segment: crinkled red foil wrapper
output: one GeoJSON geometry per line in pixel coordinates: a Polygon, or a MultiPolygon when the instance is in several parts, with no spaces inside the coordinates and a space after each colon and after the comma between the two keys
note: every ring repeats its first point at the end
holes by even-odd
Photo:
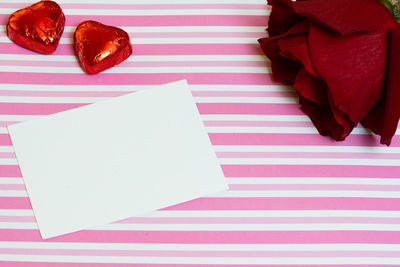
{"type": "Polygon", "coordinates": [[[50,1],[41,1],[23,9],[14,12],[9,18],[7,25],[7,33],[10,39],[15,43],[30,50],[45,54],[52,54],[56,49],[64,29],[65,21],[65,17],[61,8],[56,2],[50,1]]]}
{"type": "Polygon", "coordinates": [[[132,53],[132,48],[129,36],[125,31],[119,28],[102,24],[95,21],[84,21],[78,25],[74,34],[74,42],[75,52],[80,64],[85,71],[90,74],[95,74],[110,68],[120,63],[128,58],[132,53]]]}

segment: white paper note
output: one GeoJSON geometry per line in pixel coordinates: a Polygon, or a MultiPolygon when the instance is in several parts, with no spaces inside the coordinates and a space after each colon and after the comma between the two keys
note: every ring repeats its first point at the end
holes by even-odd
{"type": "Polygon", "coordinates": [[[27,190],[42,237],[48,238],[96,226],[180,203],[212,193],[227,189],[227,184],[189,89],[186,81],[178,81],[105,101],[14,125],[8,127],[27,190]]]}

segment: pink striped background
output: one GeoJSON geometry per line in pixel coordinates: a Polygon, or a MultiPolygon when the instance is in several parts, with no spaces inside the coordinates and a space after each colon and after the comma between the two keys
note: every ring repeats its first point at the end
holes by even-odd
{"type": "Polygon", "coordinates": [[[69,42],[73,29],[65,32],[60,45],[53,56],[38,55],[9,42],[3,26],[12,11],[26,6],[28,2],[0,0],[0,20],[3,25],[0,31],[0,267],[34,267],[189,266],[270,266],[357,267],[400,266],[400,137],[396,135],[390,148],[379,146],[377,138],[359,128],[342,143],[317,135],[311,123],[298,108],[296,94],[289,88],[278,85],[268,73],[269,63],[263,56],[256,41],[265,34],[269,11],[264,0],[174,1],[170,5],[156,1],[117,1],[113,4],[90,0],[78,1],[67,0],[59,1],[67,16],[67,26],[76,26],[81,20],[91,19],[126,28],[135,43],[133,57],[112,70],[96,75],[81,74],[69,42]],[[191,201],[142,216],[129,218],[98,228],[90,229],[43,241],[40,236],[6,127],[11,124],[41,116],[70,109],[158,84],[179,80],[187,79],[230,187],[228,192],[191,201]],[[189,10],[197,15],[184,15],[181,10],[189,10]],[[147,11],[146,15],[137,15],[140,10],[147,11]],[[47,67],[52,69],[46,73],[40,71],[47,67]],[[105,15],[92,15],[94,10],[105,15]]]}

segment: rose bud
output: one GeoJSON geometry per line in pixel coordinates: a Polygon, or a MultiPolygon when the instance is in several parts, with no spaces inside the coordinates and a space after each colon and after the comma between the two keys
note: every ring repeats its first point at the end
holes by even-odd
{"type": "Polygon", "coordinates": [[[328,135],[338,141],[345,139],[360,121],[381,137],[381,143],[389,145],[397,127],[400,103],[399,90],[399,78],[394,75],[394,69],[399,69],[399,53],[393,47],[399,47],[399,41],[396,34],[392,34],[391,45],[389,41],[390,33],[400,26],[385,6],[377,0],[307,0],[303,1],[269,0],[272,9],[268,25],[269,37],[258,40],[262,49],[271,62],[272,74],[275,80],[292,84],[299,95],[299,102],[303,111],[308,115],[321,135],[328,135]]]}

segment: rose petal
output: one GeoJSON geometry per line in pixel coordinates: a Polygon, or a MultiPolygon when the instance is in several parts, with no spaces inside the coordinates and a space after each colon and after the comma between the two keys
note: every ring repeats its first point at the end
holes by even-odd
{"type": "Polygon", "coordinates": [[[298,74],[294,83],[294,87],[299,94],[311,101],[318,104],[323,105],[329,105],[328,97],[327,95],[325,82],[312,75],[305,70],[305,68],[301,68],[298,74]]]}
{"type": "Polygon", "coordinates": [[[294,83],[296,76],[298,72],[301,67],[301,64],[296,57],[288,57],[288,55],[285,57],[280,55],[281,51],[279,44],[280,39],[284,37],[289,37],[298,35],[308,31],[309,23],[306,22],[297,24],[292,27],[286,32],[278,36],[267,38],[262,38],[258,40],[263,51],[266,56],[270,59],[273,78],[277,81],[292,84],[294,83]]]}
{"type": "Polygon", "coordinates": [[[376,31],[370,33],[345,36],[341,36],[314,25],[310,26],[309,41],[311,60],[316,71],[327,84],[332,101],[332,105],[339,109],[347,115],[349,119],[355,123],[359,122],[376,104],[381,97],[385,78],[388,40],[388,32],[399,24],[393,19],[388,19],[386,23],[376,31]]]}
{"type": "MultiPolygon", "coordinates": [[[[343,35],[346,35],[352,33],[373,31],[379,28],[391,14],[386,7],[377,0],[309,0],[307,1],[294,1],[289,4],[295,12],[311,20],[343,35]]],[[[287,1],[283,1],[283,3],[287,3],[287,1]]]]}
{"type": "Polygon", "coordinates": [[[295,61],[300,61],[306,70],[306,71],[315,76],[319,77],[314,68],[310,58],[308,45],[307,41],[308,37],[306,34],[299,34],[285,38],[281,38],[278,40],[278,45],[280,49],[280,54],[285,57],[286,57],[295,61]]]}
{"type": "Polygon", "coordinates": [[[338,141],[344,140],[346,136],[350,133],[353,127],[349,122],[343,121],[344,126],[337,122],[329,106],[325,105],[320,105],[313,102],[299,95],[299,103],[301,104],[301,108],[310,118],[320,134],[324,136],[329,136],[338,141]]]}
{"type": "Polygon", "coordinates": [[[381,135],[381,143],[389,146],[392,138],[396,131],[400,116],[400,50],[399,52],[400,44],[400,27],[391,32],[390,39],[389,62],[386,92],[386,97],[377,105],[373,111],[369,113],[363,122],[364,126],[370,129],[375,133],[381,135]]]}
{"type": "Polygon", "coordinates": [[[280,35],[284,33],[295,24],[296,24],[305,18],[295,13],[291,8],[284,4],[279,1],[268,1],[272,8],[268,23],[268,30],[269,36],[273,36],[280,35]]]}
{"type": "Polygon", "coordinates": [[[301,67],[301,63],[290,60],[284,57],[279,55],[279,48],[276,41],[269,41],[268,38],[264,38],[258,40],[265,55],[270,59],[271,63],[272,75],[274,79],[279,82],[285,82],[283,83],[293,84],[295,80],[296,76],[298,72],[301,67]]]}

